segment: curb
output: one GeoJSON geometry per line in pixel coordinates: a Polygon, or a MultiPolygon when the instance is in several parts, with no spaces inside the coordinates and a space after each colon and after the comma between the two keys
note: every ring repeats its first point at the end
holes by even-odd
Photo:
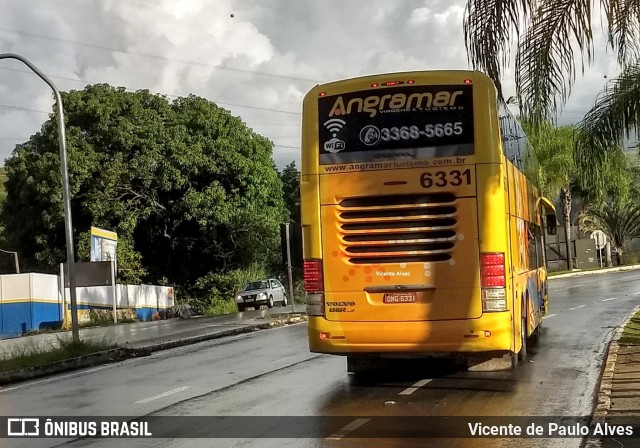
{"type": "Polygon", "coordinates": [[[307,320],[305,316],[296,316],[285,319],[280,319],[262,323],[244,326],[243,327],[220,331],[219,332],[189,337],[153,344],[129,347],[129,349],[136,349],[143,357],[154,352],[193,344],[210,340],[268,329],[302,322],[307,320]]]}
{"type": "Polygon", "coordinates": [[[0,385],[54,374],[99,365],[122,361],[132,358],[149,355],[154,352],[194,344],[200,342],[262,330],[279,327],[302,322],[307,320],[306,314],[282,319],[276,319],[262,323],[252,324],[237,328],[212,333],[172,340],[155,344],[150,344],[142,346],[125,346],[94,353],[41,366],[5,372],[0,372],[0,385]]]}
{"type": "Polygon", "coordinates": [[[598,392],[597,403],[593,412],[594,421],[599,422],[603,422],[609,411],[611,403],[611,396],[614,372],[617,360],[617,356],[620,346],[618,342],[622,335],[624,329],[636,313],[640,310],[640,306],[637,306],[625,320],[623,324],[618,328],[612,340],[609,345],[607,352],[606,361],[601,375],[600,384],[598,392]]]}
{"type": "Polygon", "coordinates": [[[548,280],[567,278],[589,275],[603,274],[615,272],[620,272],[640,269],[640,265],[629,265],[631,266],[626,266],[607,268],[595,270],[581,271],[571,272],[563,274],[553,275],[548,275],[548,280]]]}
{"type": "Polygon", "coordinates": [[[109,350],[93,353],[48,364],[42,366],[30,367],[24,369],[5,372],[0,372],[0,384],[5,384],[17,381],[24,380],[66,371],[119,361],[127,358],[138,356],[130,350],[119,348],[115,348],[109,350]]]}

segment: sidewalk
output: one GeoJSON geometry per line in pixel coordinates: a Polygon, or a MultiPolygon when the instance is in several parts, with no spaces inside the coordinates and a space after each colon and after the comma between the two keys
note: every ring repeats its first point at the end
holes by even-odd
{"type": "MultiPolygon", "coordinates": [[[[211,338],[251,331],[251,327],[262,326],[267,322],[284,323],[285,320],[298,316],[305,311],[305,305],[296,304],[294,315],[290,306],[211,317],[197,316],[186,319],[172,319],[157,321],[130,323],[80,329],[80,339],[104,339],[119,346],[133,348],[158,346],[172,342],[181,341],[186,342],[193,338],[211,338]]],[[[72,338],[71,331],[46,333],[0,340],[0,357],[22,347],[35,346],[46,348],[57,347],[59,338],[72,338]]]]}
{"type": "Polygon", "coordinates": [[[611,267],[610,268],[594,269],[584,271],[576,269],[574,271],[561,274],[555,275],[551,272],[548,276],[549,280],[582,276],[589,275],[606,274],[606,273],[636,270],[640,269],[640,263],[635,265],[631,265],[611,267]]]}
{"type": "MultiPolygon", "coordinates": [[[[187,319],[173,319],[158,321],[123,324],[112,326],[88,328],[80,331],[80,339],[105,340],[118,346],[116,348],[38,367],[33,367],[7,372],[0,372],[0,385],[17,381],[123,360],[128,358],[148,355],[153,352],[220,338],[272,328],[306,321],[305,305],[296,305],[293,313],[291,306],[212,317],[194,317],[187,319]]],[[[0,357],[4,358],[14,352],[33,346],[44,349],[57,348],[59,339],[72,337],[71,332],[67,331],[0,340],[0,357]]]]}
{"type": "MultiPolygon", "coordinates": [[[[593,414],[593,422],[612,425],[623,425],[632,424],[637,427],[640,420],[640,345],[619,343],[623,330],[631,318],[640,308],[640,305],[634,311],[629,318],[617,331],[609,347],[599,386],[596,405],[593,414]]],[[[635,447],[640,446],[640,434],[634,434],[633,439],[600,438],[590,437],[585,442],[585,448],[635,447]]]]}

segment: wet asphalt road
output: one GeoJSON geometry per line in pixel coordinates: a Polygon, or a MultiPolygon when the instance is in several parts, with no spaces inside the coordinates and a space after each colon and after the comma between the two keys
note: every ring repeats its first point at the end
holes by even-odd
{"type": "MultiPolygon", "coordinates": [[[[157,353],[149,357],[17,385],[0,388],[0,404],[4,415],[139,416],[151,414],[173,416],[282,416],[271,423],[277,428],[271,435],[284,434],[296,421],[295,416],[346,416],[346,428],[329,439],[204,439],[181,439],[177,438],[77,440],[67,446],[114,447],[306,447],[411,447],[415,446],[464,447],[540,446],[579,447],[581,439],[442,439],[422,440],[397,438],[373,440],[348,438],[376,424],[372,416],[558,416],[590,415],[606,345],[616,329],[640,302],[640,270],[553,280],[550,284],[550,314],[545,318],[540,343],[529,350],[529,361],[508,372],[470,373],[441,362],[431,367],[402,365],[403,373],[387,374],[366,380],[350,378],[345,372],[344,358],[308,353],[305,323],[157,353]]],[[[2,440],[1,446],[49,447],[68,442],[62,439],[14,440],[2,440]]],[[[194,419],[185,422],[200,431],[206,424],[194,419]]]]}

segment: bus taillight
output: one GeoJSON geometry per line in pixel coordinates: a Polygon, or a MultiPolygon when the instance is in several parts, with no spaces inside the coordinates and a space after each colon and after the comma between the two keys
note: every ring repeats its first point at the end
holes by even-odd
{"type": "Polygon", "coordinates": [[[324,296],[323,292],[324,288],[323,267],[321,259],[306,259],[303,264],[304,270],[304,278],[305,296],[307,307],[307,314],[310,316],[321,316],[325,315],[324,296]]]}
{"type": "Polygon", "coordinates": [[[304,280],[305,292],[320,292],[324,291],[323,267],[321,259],[306,259],[303,264],[304,270],[304,280]]]}
{"type": "Polygon", "coordinates": [[[480,259],[481,289],[483,312],[495,312],[507,310],[506,295],[506,278],[505,257],[505,253],[482,253],[480,259]]]}

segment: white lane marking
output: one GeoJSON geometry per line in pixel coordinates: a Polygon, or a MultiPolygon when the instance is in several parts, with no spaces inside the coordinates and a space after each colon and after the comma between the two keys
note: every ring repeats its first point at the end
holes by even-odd
{"type": "Polygon", "coordinates": [[[550,315],[543,316],[542,319],[545,319],[553,317],[557,315],[558,314],[548,314],[550,315]]]}
{"type": "Polygon", "coordinates": [[[370,418],[359,418],[340,429],[338,432],[331,435],[326,440],[339,440],[346,436],[350,432],[356,429],[365,424],[371,420],[370,418]]]}
{"type": "Polygon", "coordinates": [[[583,285],[581,284],[574,284],[576,285],[571,285],[571,287],[579,287],[583,285]]]}
{"type": "Polygon", "coordinates": [[[640,293],[640,291],[638,292],[633,293],[633,295],[639,295],[640,293]]]}
{"type": "Polygon", "coordinates": [[[70,374],[62,375],[58,376],[37,381],[30,382],[25,384],[7,388],[0,388],[0,393],[21,389],[40,384],[48,383],[57,381],[63,379],[81,375],[109,368],[115,367],[118,365],[116,364],[107,365],[75,372],[70,374]]]}
{"type": "Polygon", "coordinates": [[[185,390],[191,387],[192,386],[183,386],[163,393],[155,396],[149,397],[136,401],[135,404],[141,404],[145,403],[161,398],[180,392],[185,390]]]}
{"type": "Polygon", "coordinates": [[[588,306],[586,305],[579,305],[581,306],[578,306],[574,307],[568,309],[570,310],[574,310],[588,306]]]}
{"type": "Polygon", "coordinates": [[[623,279],[627,279],[636,278],[638,277],[635,275],[631,276],[627,276],[621,278],[623,279]]]}
{"type": "Polygon", "coordinates": [[[615,300],[618,298],[614,297],[613,298],[603,299],[602,302],[611,301],[611,300],[615,300]]]}
{"type": "Polygon", "coordinates": [[[432,381],[431,379],[424,379],[417,382],[410,387],[400,392],[399,395],[410,395],[421,387],[422,387],[432,381]]]}

